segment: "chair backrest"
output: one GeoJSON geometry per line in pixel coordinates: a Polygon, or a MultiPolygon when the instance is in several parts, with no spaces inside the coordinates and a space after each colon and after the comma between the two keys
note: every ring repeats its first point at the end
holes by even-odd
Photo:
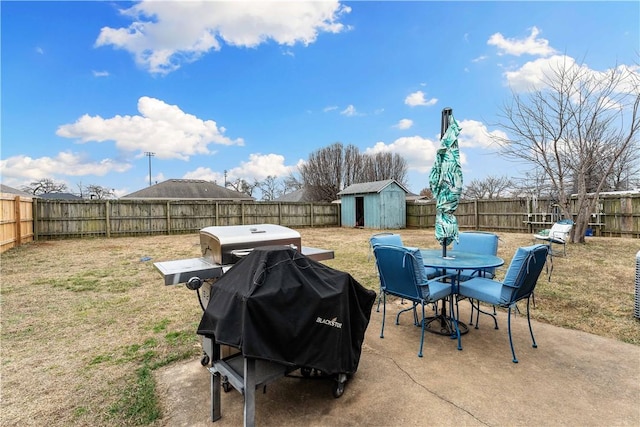
{"type": "MultiPolygon", "coordinates": [[[[474,253],[486,255],[497,255],[499,238],[496,234],[488,232],[460,232],[458,241],[453,243],[453,250],[457,251],[474,253]]],[[[487,268],[482,270],[492,274],[495,272],[495,268],[487,268]]]]}
{"type": "Polygon", "coordinates": [[[560,238],[564,240],[567,238],[574,224],[573,220],[567,219],[563,219],[553,224],[553,225],[549,231],[549,236],[553,238],[560,238]]]}
{"type": "Polygon", "coordinates": [[[369,240],[371,247],[378,245],[383,245],[404,246],[400,235],[392,233],[379,233],[371,236],[369,240]]]}
{"type": "Polygon", "coordinates": [[[496,234],[487,232],[460,232],[458,241],[453,243],[453,250],[482,254],[493,255],[497,255],[499,237],[496,234]]]}
{"type": "Polygon", "coordinates": [[[412,300],[422,300],[422,295],[418,288],[418,285],[427,282],[422,257],[419,249],[399,246],[385,245],[376,245],[373,249],[380,278],[382,290],[387,293],[412,300]]]}
{"type": "Polygon", "coordinates": [[[518,248],[511,261],[504,278],[500,301],[506,304],[515,302],[521,299],[526,298],[533,292],[540,274],[545,264],[549,249],[548,245],[540,244],[518,248]]]}
{"type": "Polygon", "coordinates": [[[370,237],[369,242],[370,243],[368,260],[370,259],[372,252],[373,248],[377,245],[383,245],[404,246],[400,235],[395,233],[387,232],[383,232],[375,234],[370,237]]]}

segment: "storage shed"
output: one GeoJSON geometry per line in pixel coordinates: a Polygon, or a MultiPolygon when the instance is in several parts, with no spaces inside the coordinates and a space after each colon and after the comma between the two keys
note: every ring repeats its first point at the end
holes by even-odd
{"type": "Polygon", "coordinates": [[[351,227],[361,227],[377,229],[400,229],[406,227],[406,197],[408,190],[394,179],[354,184],[337,193],[341,198],[341,210],[342,226],[351,227]]]}

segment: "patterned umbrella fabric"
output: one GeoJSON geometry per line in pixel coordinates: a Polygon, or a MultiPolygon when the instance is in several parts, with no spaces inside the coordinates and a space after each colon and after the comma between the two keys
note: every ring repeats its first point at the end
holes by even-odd
{"type": "Polygon", "coordinates": [[[436,159],[429,178],[431,191],[436,199],[436,211],[435,238],[445,247],[458,239],[458,224],[454,213],[457,209],[462,191],[463,180],[460,162],[460,157],[457,138],[461,130],[458,122],[454,119],[453,115],[448,115],[449,124],[441,140],[441,145],[437,152],[436,159]]]}

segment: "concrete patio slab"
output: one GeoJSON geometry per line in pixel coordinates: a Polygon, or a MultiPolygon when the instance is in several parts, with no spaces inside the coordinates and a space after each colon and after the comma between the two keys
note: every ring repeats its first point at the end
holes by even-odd
{"type": "MultiPolygon", "coordinates": [[[[336,400],[331,394],[332,381],[324,379],[282,378],[268,385],[266,393],[258,392],[256,396],[256,426],[419,426],[428,425],[451,426],[512,426],[516,425],[555,426],[640,426],[640,347],[585,333],[532,322],[538,348],[532,348],[526,318],[521,315],[512,320],[514,343],[519,363],[513,364],[507,335],[506,312],[498,313],[500,330],[495,330],[491,319],[481,316],[479,329],[472,328],[462,339],[463,351],[456,350],[456,340],[428,333],[425,338],[424,357],[417,358],[420,328],[413,326],[410,315],[405,314],[398,326],[394,324],[394,315],[400,307],[389,307],[384,339],[379,338],[382,313],[373,311],[363,347],[358,371],[347,383],[344,395],[336,400]]],[[[163,418],[159,424],[165,426],[237,426],[243,424],[243,396],[235,390],[222,394],[222,418],[213,424],[210,419],[209,373],[197,359],[174,364],[155,372],[163,407],[163,418]]],[[[461,320],[469,320],[468,302],[460,302],[461,320]]]]}

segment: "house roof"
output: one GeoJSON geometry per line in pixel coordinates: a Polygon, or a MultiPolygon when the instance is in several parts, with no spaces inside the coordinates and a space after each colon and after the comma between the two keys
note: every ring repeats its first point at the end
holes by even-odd
{"type": "Polygon", "coordinates": [[[278,202],[311,202],[315,201],[309,192],[304,188],[297,190],[290,193],[285,194],[279,197],[274,199],[273,201],[278,202]]]}
{"type": "Polygon", "coordinates": [[[82,200],[82,198],[78,196],[71,193],[61,192],[56,192],[52,193],[39,194],[36,197],[44,199],[53,200],[82,200]]]}
{"type": "Polygon", "coordinates": [[[341,196],[344,195],[358,194],[375,193],[379,193],[393,183],[399,186],[406,193],[410,193],[404,186],[393,179],[389,179],[387,180],[361,183],[353,184],[344,189],[337,194],[341,196]]]}
{"type": "Polygon", "coordinates": [[[127,199],[190,199],[213,200],[236,200],[254,201],[254,198],[246,194],[225,188],[209,181],[201,180],[177,179],[170,179],[121,197],[127,199]]]}
{"type": "Polygon", "coordinates": [[[17,195],[23,197],[35,197],[31,194],[14,188],[3,184],[0,184],[0,193],[4,193],[17,195]]]}

